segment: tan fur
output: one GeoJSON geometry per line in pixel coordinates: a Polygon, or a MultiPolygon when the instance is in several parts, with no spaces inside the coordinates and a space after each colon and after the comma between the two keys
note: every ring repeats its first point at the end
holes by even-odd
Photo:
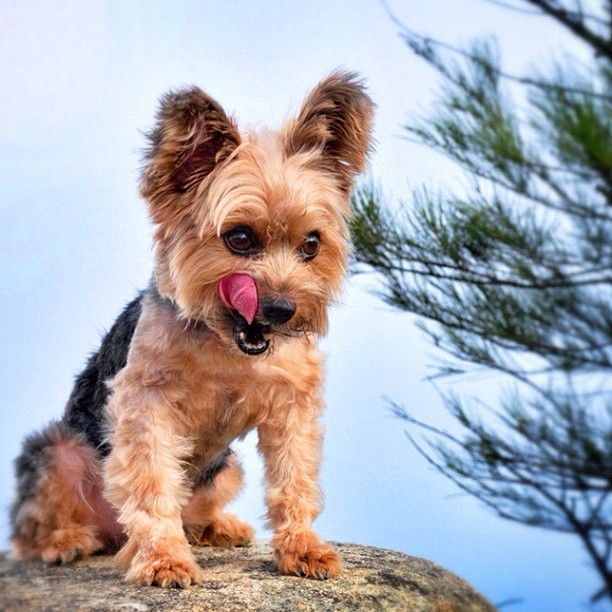
{"type": "MultiPolygon", "coordinates": [[[[372,104],[354,75],[340,72],[332,74],[310,94],[296,119],[287,122],[279,133],[240,134],[218,103],[195,87],[169,94],[163,99],[143,171],[141,188],[155,226],[155,286],[166,302],[147,295],[130,348],[127,364],[114,378],[107,411],[111,452],[103,467],[104,496],[114,507],[127,540],[117,557],[131,583],[186,587],[202,578],[189,545],[242,546],[252,539],[252,529],[221,509],[241,487],[242,471],[233,456],[211,485],[193,488],[199,474],[235,440],[256,428],[265,465],[270,526],[274,529],[274,548],[280,572],[321,579],[336,575],[342,567],[338,555],[318,538],[310,526],[323,507],[318,482],[322,435],[319,419],[323,406],[321,395],[322,359],[317,348],[317,336],[327,329],[327,307],[337,294],[345,270],[348,247],[348,194],[356,175],[364,169],[370,142],[372,104]],[[270,348],[261,356],[244,355],[234,343],[227,310],[219,298],[218,287],[221,277],[237,271],[249,273],[256,282],[259,299],[281,297],[295,303],[298,309],[290,321],[269,330],[270,348]],[[250,226],[261,242],[262,251],[251,258],[229,252],[223,240],[225,232],[238,226],[250,226]],[[308,261],[299,252],[306,237],[313,232],[320,233],[320,252],[308,261]]],[[[53,528],[79,526],[81,531],[70,531],[82,551],[91,552],[98,548],[96,525],[89,531],[82,526],[92,523],[81,503],[52,518],[53,528]]],[[[52,470],[41,494],[69,498],[73,492],[63,491],[52,470]]],[[[61,557],[71,546],[48,541],[42,557],[61,557]]],[[[90,459],[86,470],[93,471],[96,459],[90,459]]]]}
{"type": "Polygon", "coordinates": [[[115,542],[115,535],[108,532],[101,532],[98,526],[99,516],[111,510],[103,507],[104,503],[99,496],[100,480],[100,465],[92,449],[85,444],[73,439],[67,439],[58,431],[50,431],[54,444],[48,453],[46,470],[37,485],[36,498],[23,506],[18,521],[21,526],[20,534],[13,542],[13,556],[18,559],[40,558],[47,563],[66,563],[78,556],[87,556],[115,542]]]}

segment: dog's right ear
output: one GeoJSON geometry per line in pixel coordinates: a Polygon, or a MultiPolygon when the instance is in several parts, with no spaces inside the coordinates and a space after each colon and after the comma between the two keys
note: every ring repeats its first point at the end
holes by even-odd
{"type": "Polygon", "coordinates": [[[141,193],[148,201],[154,221],[162,214],[164,208],[173,204],[177,195],[194,190],[240,143],[240,135],[234,122],[216,101],[195,86],[167,93],[161,100],[156,125],[148,134],[149,146],[145,153],[140,187],[141,193]]]}
{"type": "Polygon", "coordinates": [[[311,150],[320,152],[319,162],[322,168],[334,174],[337,178],[342,189],[348,193],[354,183],[356,175],[364,171],[367,157],[372,145],[371,129],[374,106],[361,81],[355,73],[340,71],[336,71],[324,80],[310,93],[296,119],[288,124],[285,130],[286,152],[290,155],[311,150]]]}

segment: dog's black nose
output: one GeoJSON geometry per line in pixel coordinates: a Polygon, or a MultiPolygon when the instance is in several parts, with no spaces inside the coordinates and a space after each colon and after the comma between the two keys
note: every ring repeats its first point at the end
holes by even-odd
{"type": "Polygon", "coordinates": [[[267,322],[273,325],[280,325],[289,321],[294,315],[296,311],[296,305],[292,302],[286,299],[266,298],[261,299],[261,310],[267,322]]]}

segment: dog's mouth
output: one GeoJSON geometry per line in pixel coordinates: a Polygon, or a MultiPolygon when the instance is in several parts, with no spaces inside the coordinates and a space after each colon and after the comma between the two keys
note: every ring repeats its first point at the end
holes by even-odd
{"type": "Polygon", "coordinates": [[[270,332],[270,326],[254,320],[250,325],[237,311],[232,311],[233,320],[232,333],[233,339],[238,348],[244,353],[251,356],[263,354],[269,348],[270,340],[265,338],[265,334],[270,332]]]}
{"type": "Polygon", "coordinates": [[[270,326],[255,320],[259,306],[259,300],[255,280],[246,272],[236,272],[222,278],[219,282],[218,289],[221,300],[228,309],[232,316],[232,334],[234,342],[242,352],[248,355],[260,355],[268,349],[270,341],[263,336],[270,331],[270,326]]]}

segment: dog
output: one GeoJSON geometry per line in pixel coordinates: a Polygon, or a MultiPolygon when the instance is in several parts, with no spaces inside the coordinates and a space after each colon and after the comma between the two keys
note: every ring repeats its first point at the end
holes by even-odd
{"type": "Polygon", "coordinates": [[[336,298],[348,262],[350,190],[365,166],[371,147],[372,102],[357,74],[337,70],[318,84],[306,98],[298,114],[278,131],[242,132],[215,100],[195,86],[172,91],[163,96],[144,156],[140,188],[154,226],[155,269],[149,285],[124,309],[76,380],[62,418],[27,438],[16,462],[17,494],[11,510],[13,556],[19,559],[40,559],[48,563],[64,563],[99,552],[115,552],[130,584],[186,588],[203,578],[191,546],[247,546],[253,537],[253,529],[222,509],[240,490],[244,473],[229,444],[256,429],[265,467],[268,516],[276,564],[281,573],[319,579],[331,578],[341,572],[341,559],[311,528],[322,506],[318,477],[321,451],[322,361],[316,342],[327,326],[327,306],[336,298]]]}

